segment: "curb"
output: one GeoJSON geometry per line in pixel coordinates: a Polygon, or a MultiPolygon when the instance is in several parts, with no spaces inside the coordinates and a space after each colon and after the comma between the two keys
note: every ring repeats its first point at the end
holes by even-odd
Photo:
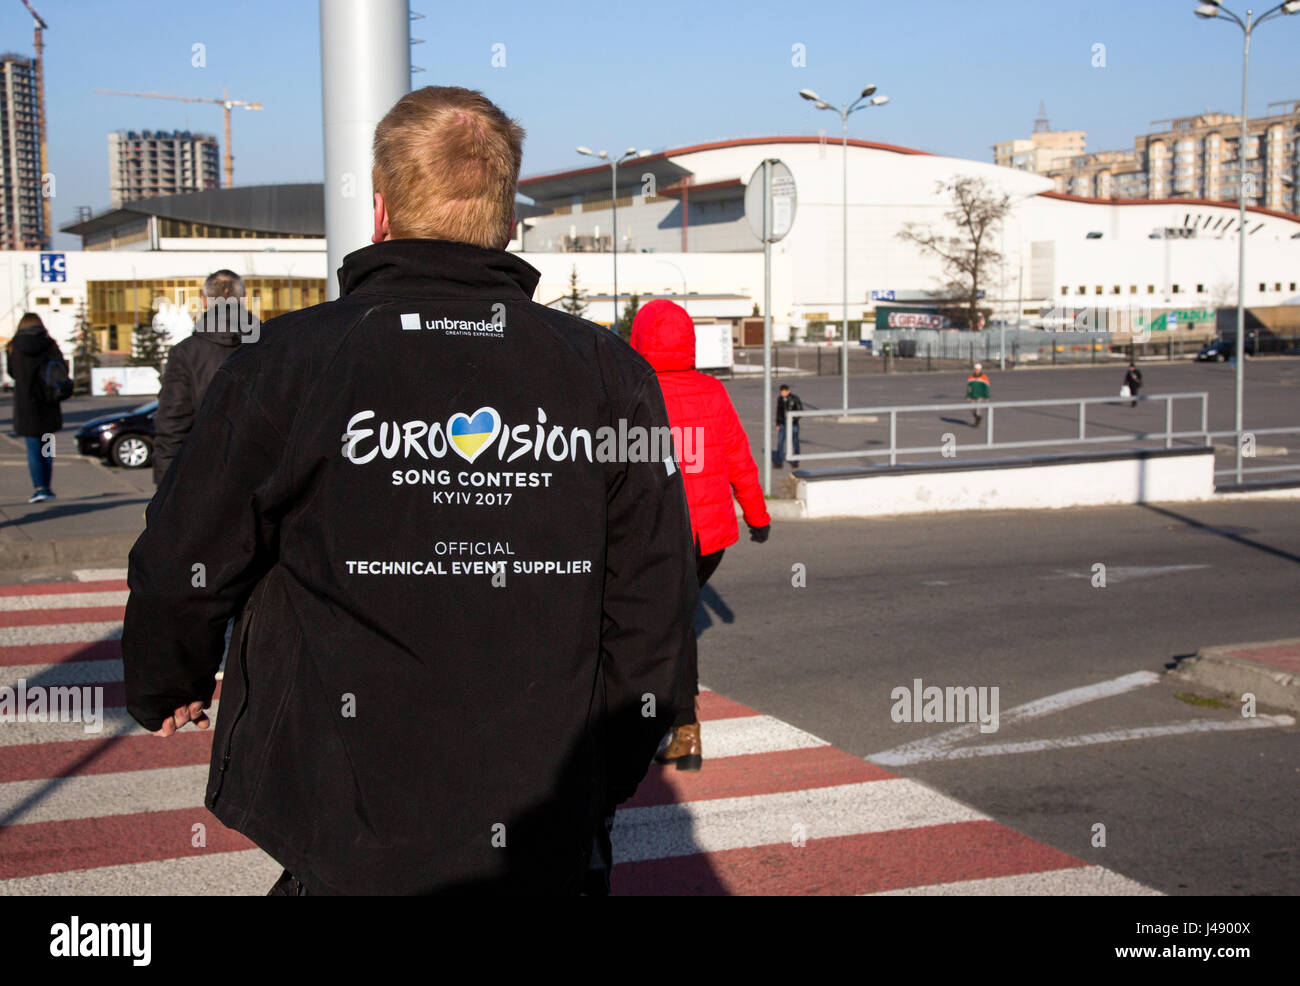
{"type": "Polygon", "coordinates": [[[43,570],[67,570],[73,566],[92,566],[107,563],[122,567],[139,534],[115,534],[54,539],[50,538],[28,541],[0,541],[0,573],[34,574],[43,570]]]}
{"type": "Polygon", "coordinates": [[[1259,663],[1234,654],[1247,648],[1300,643],[1296,638],[1257,643],[1201,648],[1193,657],[1182,662],[1169,672],[1173,676],[1232,697],[1238,702],[1244,693],[1253,693],[1259,705],[1276,708],[1300,717],[1300,674],[1259,663]]]}

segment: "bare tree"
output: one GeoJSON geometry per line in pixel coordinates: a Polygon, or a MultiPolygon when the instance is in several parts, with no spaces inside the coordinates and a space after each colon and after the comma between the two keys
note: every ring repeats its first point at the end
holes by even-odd
{"type": "Polygon", "coordinates": [[[915,245],[925,254],[937,257],[941,262],[948,293],[963,298],[967,328],[976,329],[980,323],[979,297],[982,284],[991,279],[993,270],[1001,263],[1001,255],[993,246],[993,235],[1010,210],[1010,197],[993,189],[982,178],[956,176],[937,183],[937,191],[950,199],[952,206],[944,215],[945,220],[959,229],[957,237],[934,231],[932,227],[909,223],[897,234],[900,239],[915,245]]]}

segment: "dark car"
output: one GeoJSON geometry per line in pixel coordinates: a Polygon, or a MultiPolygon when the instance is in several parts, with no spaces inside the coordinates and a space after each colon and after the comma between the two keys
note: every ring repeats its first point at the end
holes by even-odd
{"type": "MultiPolygon", "coordinates": [[[[1200,350],[1196,357],[1196,361],[1215,361],[1224,362],[1234,357],[1236,349],[1236,339],[1216,340],[1200,350]]],[[[1248,335],[1244,343],[1244,353],[1253,357],[1256,353],[1256,347],[1254,339],[1248,335]]]]}
{"type": "Polygon", "coordinates": [[[129,468],[145,468],[152,463],[154,439],[154,417],[159,401],[153,400],[132,410],[99,417],[84,424],[75,433],[78,450],[81,454],[103,458],[111,464],[129,468]]]}

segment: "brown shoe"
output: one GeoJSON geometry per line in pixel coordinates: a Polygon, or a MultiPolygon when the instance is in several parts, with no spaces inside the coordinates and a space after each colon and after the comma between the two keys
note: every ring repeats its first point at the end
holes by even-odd
{"type": "Polygon", "coordinates": [[[702,766],[702,748],[699,722],[675,728],[668,744],[655,758],[657,762],[664,764],[675,763],[677,769],[699,771],[702,766]]]}

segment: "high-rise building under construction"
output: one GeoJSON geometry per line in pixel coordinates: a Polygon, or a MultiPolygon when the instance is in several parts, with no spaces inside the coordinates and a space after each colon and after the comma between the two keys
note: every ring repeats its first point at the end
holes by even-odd
{"type": "Polygon", "coordinates": [[[33,58],[12,53],[0,54],[0,235],[3,239],[2,247],[9,250],[42,249],[48,247],[48,234],[43,217],[42,180],[40,161],[40,133],[35,66],[33,58]]]}

